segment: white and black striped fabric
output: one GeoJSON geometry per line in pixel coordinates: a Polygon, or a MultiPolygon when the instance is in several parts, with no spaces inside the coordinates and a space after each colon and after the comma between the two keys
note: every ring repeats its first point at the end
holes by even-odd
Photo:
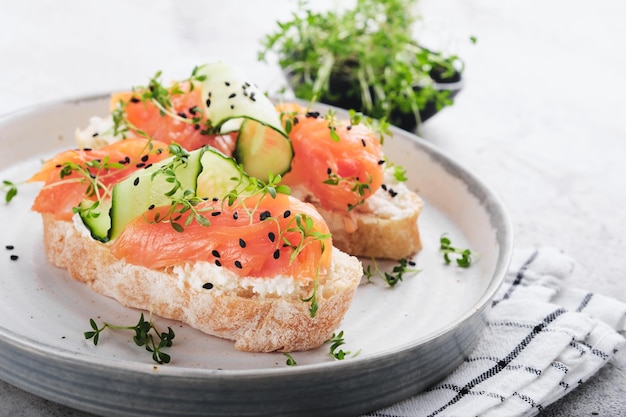
{"type": "Polygon", "coordinates": [[[568,287],[564,281],[573,271],[574,261],[556,249],[541,248],[536,250],[520,250],[516,251],[505,283],[493,301],[493,307],[487,315],[488,325],[482,338],[474,352],[447,378],[424,393],[388,408],[366,415],[371,417],[468,416],[533,416],[583,383],[608,361],[626,342],[622,335],[626,328],[626,304],[608,297],[568,287]]]}

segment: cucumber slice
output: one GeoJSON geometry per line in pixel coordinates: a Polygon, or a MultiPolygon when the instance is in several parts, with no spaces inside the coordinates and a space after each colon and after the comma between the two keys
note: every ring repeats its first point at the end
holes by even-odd
{"type": "Polygon", "coordinates": [[[270,99],[236,69],[221,62],[216,62],[200,67],[197,74],[205,77],[201,86],[206,115],[214,127],[222,133],[240,130],[235,157],[247,173],[263,181],[267,181],[270,173],[274,175],[283,174],[289,170],[293,152],[289,138],[282,125],[279,113],[270,99]],[[257,123],[248,123],[253,120],[257,123]]]}
{"type": "Polygon", "coordinates": [[[114,186],[111,198],[100,202],[95,208],[92,200],[84,200],[81,204],[81,218],[95,240],[106,242],[119,236],[129,222],[146,212],[151,207],[170,205],[173,199],[181,197],[185,190],[193,190],[199,198],[223,198],[235,188],[239,194],[244,194],[248,186],[252,184],[250,177],[246,175],[233,158],[227,157],[213,148],[205,147],[189,153],[186,164],[172,156],[146,169],[138,171],[114,186]],[[171,194],[176,181],[180,182],[180,187],[171,194]]]}
{"type": "Polygon", "coordinates": [[[186,163],[175,157],[168,158],[146,169],[136,172],[121,182],[114,186],[112,196],[110,240],[116,238],[124,229],[129,222],[146,211],[152,206],[161,206],[171,204],[172,198],[179,198],[185,190],[196,190],[198,176],[201,170],[200,159],[206,148],[202,148],[189,153],[186,163]],[[172,174],[181,185],[175,193],[168,195],[175,185],[172,174]],[[168,169],[169,174],[162,173],[168,169]]]}
{"type": "Polygon", "coordinates": [[[289,171],[291,166],[291,161],[293,157],[293,150],[290,142],[284,140],[283,136],[274,130],[264,125],[253,120],[245,120],[242,125],[239,133],[234,154],[235,159],[241,163],[246,173],[263,181],[267,182],[270,174],[274,175],[281,175],[289,171]]]}
{"type": "Polygon", "coordinates": [[[111,226],[111,218],[110,216],[111,200],[110,198],[99,201],[94,207],[95,201],[84,199],[79,206],[80,209],[79,214],[84,224],[90,232],[90,233],[93,238],[102,242],[106,242],[110,240],[109,233],[111,226]]]}
{"type": "MultiPolygon", "coordinates": [[[[242,118],[255,120],[272,128],[287,137],[282,125],[279,114],[268,97],[262,92],[240,72],[233,67],[220,62],[216,62],[199,67],[196,75],[205,77],[201,84],[202,96],[207,117],[215,128],[223,127],[226,122],[232,119],[242,118]]],[[[239,125],[233,124],[230,129],[237,129],[239,125]]],[[[220,132],[225,133],[231,130],[220,132]]]]}
{"type": "Polygon", "coordinates": [[[249,177],[242,172],[235,159],[225,156],[218,151],[208,147],[201,157],[201,162],[202,170],[198,176],[197,181],[196,195],[201,198],[217,198],[222,199],[234,189],[241,191],[251,183],[249,177]]]}

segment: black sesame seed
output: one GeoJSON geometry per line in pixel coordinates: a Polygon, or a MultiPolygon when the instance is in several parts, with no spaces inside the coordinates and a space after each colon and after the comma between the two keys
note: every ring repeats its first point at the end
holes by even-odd
{"type": "Polygon", "coordinates": [[[195,130],[199,130],[200,129],[200,125],[199,124],[195,124],[194,127],[195,130]]]}
{"type": "Polygon", "coordinates": [[[348,131],[352,129],[352,125],[348,125],[346,128],[348,131]]]}
{"type": "Polygon", "coordinates": [[[381,187],[382,189],[386,191],[387,189],[387,188],[386,184],[382,184],[381,187]]]}
{"type": "Polygon", "coordinates": [[[141,101],[137,98],[135,97],[133,97],[129,100],[133,103],[137,103],[141,101]]]}
{"type": "Polygon", "coordinates": [[[62,166],[62,164],[58,164],[54,166],[57,168],[61,168],[62,166]]]}
{"type": "Polygon", "coordinates": [[[293,120],[293,124],[296,125],[299,123],[299,119],[296,117],[294,117],[293,120]]]}
{"type": "Polygon", "coordinates": [[[271,216],[271,213],[270,212],[266,210],[267,211],[262,212],[259,217],[262,222],[271,216]]]}
{"type": "Polygon", "coordinates": [[[211,216],[215,217],[220,215],[223,213],[220,211],[215,211],[211,213],[211,216]]]}
{"type": "Polygon", "coordinates": [[[219,198],[218,197],[214,197],[213,196],[212,201],[215,202],[219,201],[219,198]]]}
{"type": "Polygon", "coordinates": [[[222,265],[221,262],[217,259],[215,261],[215,265],[219,267],[223,266],[222,265]]]}
{"type": "Polygon", "coordinates": [[[131,161],[129,156],[125,156],[124,160],[126,164],[130,163],[131,161]]]}
{"type": "Polygon", "coordinates": [[[178,112],[177,115],[182,118],[185,118],[186,120],[187,116],[184,112],[178,112]]]}
{"type": "Polygon", "coordinates": [[[275,259],[279,259],[280,255],[280,251],[281,250],[277,249],[273,252],[273,258],[275,259]]]}
{"type": "Polygon", "coordinates": [[[209,99],[207,99],[205,103],[206,103],[206,106],[207,108],[210,107],[211,103],[211,100],[209,99]]]}
{"type": "Polygon", "coordinates": [[[139,181],[139,176],[138,178],[137,176],[133,182],[134,186],[137,186],[138,185],[140,180],[139,181]]]}
{"type": "Polygon", "coordinates": [[[242,269],[242,265],[240,261],[238,261],[238,260],[234,262],[235,267],[239,268],[237,269],[242,269]]]}
{"type": "Polygon", "coordinates": [[[219,258],[220,258],[220,253],[216,250],[212,250],[212,252],[211,252],[214,257],[219,258]]]}
{"type": "Polygon", "coordinates": [[[390,188],[388,192],[389,192],[389,193],[392,198],[396,197],[396,196],[398,193],[392,189],[390,188]]]}
{"type": "Polygon", "coordinates": [[[154,203],[153,205],[152,203],[148,208],[148,210],[153,210],[155,207],[154,203]]]}
{"type": "Polygon", "coordinates": [[[226,81],[225,84],[226,86],[230,86],[231,85],[230,82],[226,81]]]}
{"type": "Polygon", "coordinates": [[[241,248],[245,248],[246,247],[246,243],[244,239],[240,238],[239,241],[239,245],[241,248]]]}
{"type": "Polygon", "coordinates": [[[290,210],[286,210],[283,214],[284,219],[285,218],[287,218],[291,215],[291,211],[290,210]]]}
{"type": "Polygon", "coordinates": [[[366,143],[365,139],[361,139],[362,146],[365,147],[366,147],[366,143]]]}
{"type": "Polygon", "coordinates": [[[88,152],[93,150],[90,148],[83,148],[83,151],[87,151],[88,152]]]}
{"type": "Polygon", "coordinates": [[[118,163],[123,165],[124,164],[128,163],[124,160],[119,160],[118,163]]]}
{"type": "Polygon", "coordinates": [[[276,241],[275,240],[275,234],[273,232],[269,232],[268,235],[269,240],[272,242],[276,241]]]}
{"type": "Polygon", "coordinates": [[[146,167],[145,166],[146,164],[142,162],[141,163],[137,163],[136,166],[138,168],[146,167]]]}
{"type": "Polygon", "coordinates": [[[230,94],[228,98],[231,99],[236,97],[236,93],[231,93],[233,94],[230,94]]]}
{"type": "Polygon", "coordinates": [[[141,157],[141,161],[143,162],[147,162],[148,158],[149,160],[149,155],[144,155],[141,157]]]}
{"type": "Polygon", "coordinates": [[[255,94],[256,93],[252,92],[249,97],[251,101],[254,101],[252,102],[256,101],[255,94]]]}
{"type": "Polygon", "coordinates": [[[92,137],[96,137],[100,135],[98,134],[100,133],[96,132],[92,134],[92,137]]]}
{"type": "Polygon", "coordinates": [[[327,173],[329,176],[332,172],[332,170],[329,166],[327,169],[327,173]]]}
{"type": "Polygon", "coordinates": [[[151,163],[147,165],[143,168],[145,169],[149,169],[148,168],[152,167],[153,164],[151,163]]]}
{"type": "Polygon", "coordinates": [[[209,282],[206,283],[202,285],[203,288],[209,290],[213,288],[213,284],[209,282]]]}
{"type": "Polygon", "coordinates": [[[6,245],[5,248],[7,250],[12,250],[14,249],[14,245],[6,245]]]}
{"type": "Polygon", "coordinates": [[[197,110],[195,106],[194,107],[190,107],[188,110],[188,111],[191,115],[195,115],[197,112],[197,110]]]}
{"type": "Polygon", "coordinates": [[[163,152],[163,148],[157,148],[156,150],[156,154],[159,155],[163,152]]]}
{"type": "Polygon", "coordinates": [[[379,166],[380,165],[381,165],[385,163],[385,161],[384,160],[380,160],[377,162],[379,166]]]}
{"type": "Polygon", "coordinates": [[[320,114],[319,112],[315,112],[311,111],[312,112],[307,112],[305,116],[308,118],[317,118],[321,115],[320,114]]]}
{"type": "Polygon", "coordinates": [[[19,256],[17,255],[11,255],[10,258],[12,261],[17,261],[19,258],[19,256]]]}
{"type": "Polygon", "coordinates": [[[231,111],[232,110],[234,109],[234,105],[231,104],[230,107],[231,111]]]}
{"type": "Polygon", "coordinates": [[[233,215],[233,219],[237,220],[239,216],[238,217],[238,212],[234,212],[233,215]]]}

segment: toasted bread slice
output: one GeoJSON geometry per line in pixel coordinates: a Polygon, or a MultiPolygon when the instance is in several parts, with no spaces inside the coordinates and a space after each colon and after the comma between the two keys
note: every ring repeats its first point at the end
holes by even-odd
{"type": "Polygon", "coordinates": [[[48,259],[55,266],[66,269],[73,278],[85,282],[100,294],[114,298],[126,306],[150,311],[159,316],[180,321],[209,334],[235,341],[235,348],[246,351],[263,352],[279,351],[283,352],[307,350],[317,347],[324,343],[338,327],[349,306],[362,275],[362,266],[357,259],[333,248],[331,269],[327,275],[319,280],[316,297],[319,308],[313,319],[309,311],[310,304],[303,300],[311,295],[314,287],[310,284],[289,290],[280,285],[264,290],[240,284],[243,280],[225,270],[206,263],[157,270],[130,264],[113,256],[107,245],[93,239],[74,222],[57,220],[51,214],[43,214],[44,244],[48,259]]]}

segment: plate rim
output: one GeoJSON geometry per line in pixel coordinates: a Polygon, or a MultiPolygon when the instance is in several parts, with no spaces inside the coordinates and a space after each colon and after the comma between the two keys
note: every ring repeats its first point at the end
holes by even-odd
{"type": "MultiPolygon", "coordinates": [[[[363,357],[358,356],[345,361],[335,361],[271,368],[245,369],[214,369],[173,366],[159,366],[158,374],[166,377],[200,379],[215,378],[222,380],[226,379],[235,381],[261,377],[268,378],[286,375],[303,375],[313,373],[322,373],[330,368],[349,369],[366,366],[371,362],[383,361],[399,353],[416,349],[456,330],[469,320],[483,314],[498,290],[502,285],[513,254],[513,229],[509,215],[500,197],[480,178],[453,157],[446,154],[436,146],[415,134],[392,126],[391,130],[394,135],[401,135],[442,164],[447,171],[458,179],[462,173],[464,183],[469,179],[488,201],[481,201],[481,206],[494,208],[489,213],[496,213],[501,228],[495,228],[491,214],[489,220],[496,233],[495,239],[499,247],[496,263],[488,284],[481,296],[467,311],[452,322],[418,339],[378,351],[363,357]]],[[[100,368],[106,368],[112,372],[138,372],[144,374],[154,374],[154,364],[148,363],[78,354],[71,350],[51,345],[17,334],[0,325],[0,346],[10,345],[17,349],[26,349],[35,354],[52,354],[62,359],[85,366],[100,368]]],[[[110,96],[110,91],[53,100],[31,105],[0,115],[0,130],[18,118],[36,112],[52,111],[56,107],[64,105],[79,105],[84,102],[103,100],[110,96]]],[[[340,115],[348,114],[346,110],[316,102],[315,108],[332,108],[340,115]]],[[[474,197],[479,198],[475,190],[469,190],[474,197]]]]}

